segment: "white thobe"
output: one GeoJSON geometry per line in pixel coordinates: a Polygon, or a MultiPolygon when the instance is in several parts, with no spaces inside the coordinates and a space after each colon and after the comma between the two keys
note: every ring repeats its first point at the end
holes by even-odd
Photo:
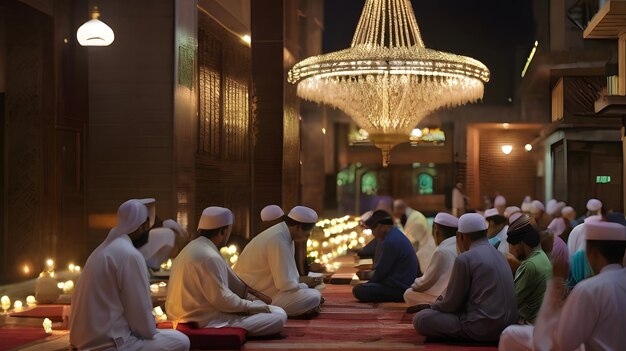
{"type": "Polygon", "coordinates": [[[407,289],[404,295],[405,302],[410,305],[415,305],[425,303],[434,303],[437,298],[445,292],[454,262],[457,256],[456,237],[450,237],[441,242],[435,251],[429,266],[425,273],[420,277],[416,278],[414,283],[411,288],[407,289]]]}
{"type": "Polygon", "coordinates": [[[148,242],[139,248],[139,250],[144,257],[148,268],[158,270],[161,264],[169,258],[171,252],[175,246],[176,234],[172,229],[162,227],[160,228],[150,229],[148,242]]]}
{"type": "Polygon", "coordinates": [[[272,303],[284,309],[288,316],[298,316],[318,307],[321,301],[321,293],[317,290],[308,288],[306,284],[299,283],[299,275],[292,249],[292,240],[289,230],[285,222],[281,222],[260,233],[249,242],[240,255],[234,269],[238,276],[247,284],[254,289],[272,298],[272,303]]]}
{"type": "Polygon", "coordinates": [[[622,350],[626,344],[626,334],[622,328],[626,323],[626,305],[622,302],[626,301],[626,270],[620,264],[612,264],[604,267],[598,275],[580,282],[572,291],[565,301],[564,305],[560,308],[558,290],[554,285],[555,281],[551,282],[545,296],[541,310],[536,323],[536,328],[525,326],[508,327],[500,341],[499,350],[561,350],[565,351],[581,349],[582,344],[585,351],[602,350],[622,350]],[[532,335],[530,346],[528,342],[529,335],[532,335]]]}
{"type": "Polygon", "coordinates": [[[240,327],[245,329],[250,336],[279,334],[283,329],[287,316],[281,308],[270,305],[271,313],[264,313],[249,315],[249,311],[252,301],[242,298],[246,288],[241,284],[221,255],[213,242],[205,237],[200,236],[186,245],[173,262],[170,273],[169,287],[166,302],[166,309],[169,319],[178,322],[197,322],[200,326],[211,327],[240,327]]]}
{"type": "Polygon", "coordinates": [[[567,245],[570,258],[579,250],[585,250],[586,242],[585,229],[585,225],[586,224],[582,223],[573,228],[568,238],[567,245]]]}
{"type": "Polygon", "coordinates": [[[90,256],[76,285],[72,298],[72,307],[70,321],[70,343],[80,350],[115,350],[138,350],[147,348],[153,350],[189,350],[189,340],[185,335],[174,330],[158,331],[153,317],[147,270],[144,258],[134,246],[127,234],[100,245],[90,256]]]}
{"type": "Polygon", "coordinates": [[[509,244],[507,240],[507,233],[509,226],[505,225],[491,240],[490,238],[490,243],[493,238],[498,238],[499,242],[500,242],[497,248],[497,250],[501,253],[506,257],[509,252],[509,244]]]}
{"type": "Polygon", "coordinates": [[[413,245],[414,249],[417,248],[416,252],[421,272],[425,272],[427,270],[435,250],[436,250],[436,245],[428,226],[428,222],[425,216],[418,211],[407,207],[406,211],[407,221],[402,229],[404,233],[413,245]]]}

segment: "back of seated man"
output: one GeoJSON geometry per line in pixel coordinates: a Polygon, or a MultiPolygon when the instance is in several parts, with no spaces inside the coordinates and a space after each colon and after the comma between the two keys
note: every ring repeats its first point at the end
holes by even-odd
{"type": "Polygon", "coordinates": [[[353,288],[353,294],[360,302],[398,302],[403,301],[403,295],[417,276],[419,268],[416,254],[410,241],[394,224],[393,219],[390,214],[382,210],[377,210],[363,224],[372,230],[373,236],[380,241],[380,255],[374,267],[373,277],[367,283],[358,285],[353,288]]]}
{"type": "Polygon", "coordinates": [[[454,261],[457,257],[456,238],[456,234],[458,226],[458,218],[445,212],[440,212],[435,217],[432,231],[438,246],[434,253],[430,264],[423,276],[416,278],[410,288],[405,291],[404,295],[404,299],[407,304],[414,306],[421,304],[432,304],[446,289],[454,261]]]}
{"type": "Polygon", "coordinates": [[[418,312],[413,321],[414,326],[419,335],[481,341],[497,341],[501,332],[509,325],[517,321],[517,309],[512,275],[505,259],[487,240],[487,225],[482,215],[471,213],[461,216],[456,237],[458,250],[462,253],[455,260],[444,298],[418,312]]]}

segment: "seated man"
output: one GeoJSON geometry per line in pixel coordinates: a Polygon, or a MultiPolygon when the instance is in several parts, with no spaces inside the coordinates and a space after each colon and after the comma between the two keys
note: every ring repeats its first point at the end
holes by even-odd
{"type": "Polygon", "coordinates": [[[499,251],[504,255],[508,254],[509,250],[509,246],[506,240],[506,236],[508,228],[507,221],[503,215],[499,213],[497,209],[493,208],[485,211],[484,216],[488,223],[488,230],[487,235],[489,239],[489,243],[493,245],[499,251]]]}
{"type": "Polygon", "coordinates": [[[554,278],[549,286],[535,326],[510,326],[502,333],[498,350],[577,350],[583,345],[585,350],[622,350],[626,344],[626,334],[623,329],[626,323],[626,271],[621,264],[626,250],[626,227],[618,223],[602,222],[587,223],[586,234],[586,253],[593,270],[600,273],[579,283],[571,292],[563,304],[562,298],[567,295],[565,285],[568,270],[565,264],[557,262],[554,266],[554,278]]]}
{"type": "Polygon", "coordinates": [[[427,219],[423,214],[418,211],[407,206],[403,200],[395,200],[393,204],[393,215],[399,222],[401,229],[410,241],[417,255],[419,266],[422,271],[417,272],[423,272],[427,269],[436,248],[436,245],[433,236],[429,231],[427,219]]]}
{"type": "Polygon", "coordinates": [[[295,206],[281,222],[260,233],[250,241],[241,253],[234,269],[244,282],[254,289],[270,297],[275,305],[283,308],[289,317],[310,317],[318,313],[321,300],[321,294],[318,290],[309,288],[306,283],[299,283],[299,275],[294,256],[293,242],[306,242],[318,218],[317,213],[308,207],[295,206]]]}
{"type": "Polygon", "coordinates": [[[516,257],[521,263],[515,274],[514,280],[517,305],[520,324],[529,323],[533,323],[539,311],[546,288],[547,282],[551,276],[552,267],[549,259],[542,249],[540,243],[540,236],[536,229],[532,226],[527,218],[523,215],[522,220],[516,222],[509,228],[507,240],[509,244],[510,253],[516,257]]]}
{"type": "Polygon", "coordinates": [[[227,244],[232,228],[233,216],[230,210],[220,207],[209,207],[203,211],[198,227],[199,236],[185,247],[174,261],[171,268],[169,288],[165,307],[169,318],[176,322],[194,323],[201,327],[239,327],[245,329],[250,336],[258,336],[279,334],[283,329],[287,316],[281,308],[269,305],[260,300],[248,301],[249,292],[245,285],[239,280],[221,255],[219,249],[227,244]]]}
{"type": "Polygon", "coordinates": [[[393,219],[390,214],[382,210],[377,210],[363,224],[371,229],[374,237],[380,240],[380,256],[374,268],[373,276],[368,283],[355,286],[352,292],[357,299],[363,302],[398,302],[403,301],[403,294],[417,276],[419,268],[416,256],[410,241],[399,229],[394,226],[393,219]]]}
{"type": "Polygon", "coordinates": [[[461,216],[456,237],[458,250],[462,253],[455,260],[444,298],[418,312],[413,321],[414,326],[418,333],[424,336],[429,336],[481,341],[497,341],[501,332],[509,325],[517,321],[517,314],[513,278],[505,258],[486,240],[487,224],[480,214],[469,213],[461,216]]]}
{"type": "Polygon", "coordinates": [[[407,304],[414,306],[420,304],[432,304],[446,289],[454,261],[457,257],[456,238],[456,234],[458,226],[458,218],[445,212],[440,212],[435,217],[432,230],[438,246],[434,253],[430,264],[423,276],[416,278],[410,288],[405,291],[404,295],[404,299],[407,304]]]}
{"type": "Polygon", "coordinates": [[[147,268],[143,257],[131,242],[149,230],[148,209],[138,200],[129,200],[120,206],[117,213],[117,226],[111,229],[105,241],[93,251],[87,261],[73,294],[70,322],[70,342],[76,349],[106,350],[189,350],[190,344],[188,337],[175,330],[157,330],[152,311],[147,268]]]}

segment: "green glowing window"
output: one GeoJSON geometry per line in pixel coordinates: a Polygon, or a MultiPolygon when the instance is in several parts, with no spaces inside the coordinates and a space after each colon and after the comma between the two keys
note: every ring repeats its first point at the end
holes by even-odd
{"type": "Polygon", "coordinates": [[[611,176],[596,176],[596,183],[599,184],[607,184],[611,182],[611,176]]]}
{"type": "Polygon", "coordinates": [[[362,178],[361,187],[361,192],[364,194],[370,195],[374,195],[377,193],[378,189],[378,182],[376,173],[372,171],[365,173],[362,178]]]}
{"type": "Polygon", "coordinates": [[[418,192],[420,195],[431,194],[433,193],[433,178],[430,174],[426,173],[422,173],[418,175],[418,192]]]}

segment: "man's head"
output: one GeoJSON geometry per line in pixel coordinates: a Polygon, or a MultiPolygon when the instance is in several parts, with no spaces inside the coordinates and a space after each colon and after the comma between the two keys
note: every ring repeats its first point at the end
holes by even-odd
{"type": "Polygon", "coordinates": [[[445,240],[451,237],[455,236],[458,229],[458,218],[450,214],[443,212],[439,212],[436,216],[433,223],[433,229],[432,231],[437,245],[439,245],[445,240]]]}
{"type": "Polygon", "coordinates": [[[393,219],[391,215],[385,211],[381,210],[377,210],[363,223],[366,227],[372,230],[372,234],[377,238],[384,239],[389,232],[393,227],[393,219]]]}
{"type": "Polygon", "coordinates": [[[510,207],[506,207],[503,214],[506,219],[510,218],[511,215],[515,213],[519,213],[522,212],[520,208],[516,206],[508,206],[510,207]]]}
{"type": "Polygon", "coordinates": [[[534,200],[531,204],[530,212],[532,217],[537,219],[542,217],[545,211],[545,208],[543,204],[539,201],[538,200],[534,200]]]}
{"type": "Polygon", "coordinates": [[[138,200],[133,199],[125,202],[118,208],[117,217],[117,226],[110,231],[107,240],[127,234],[133,242],[143,236],[145,239],[144,244],[147,240],[146,236],[150,228],[150,221],[147,207],[138,200]]]}
{"type": "Polygon", "coordinates": [[[296,206],[289,212],[288,216],[284,216],[284,220],[288,227],[292,238],[296,242],[306,242],[318,219],[317,213],[313,209],[303,206],[296,206]]]}
{"type": "Polygon", "coordinates": [[[484,216],[488,224],[488,231],[487,233],[488,237],[492,237],[496,235],[506,224],[506,220],[504,216],[500,214],[499,210],[495,208],[485,210],[484,216]]]}
{"type": "Polygon", "coordinates": [[[406,204],[403,200],[398,199],[393,202],[393,217],[396,218],[400,218],[404,215],[406,214],[407,205],[406,204]]]}
{"type": "Polygon", "coordinates": [[[218,249],[226,245],[230,236],[232,230],[232,226],[234,218],[232,213],[229,209],[221,207],[207,207],[202,214],[198,226],[198,234],[207,238],[213,242],[218,249]]]}
{"type": "Polygon", "coordinates": [[[601,214],[601,212],[603,205],[601,201],[597,199],[589,199],[586,205],[589,215],[594,215],[601,214]]]}
{"type": "Polygon", "coordinates": [[[504,212],[506,207],[506,201],[505,197],[501,195],[497,195],[495,199],[494,200],[494,207],[501,215],[505,213],[504,212]]]}
{"type": "Polygon", "coordinates": [[[138,201],[145,205],[148,211],[148,213],[150,220],[150,228],[151,228],[155,225],[156,221],[156,200],[153,198],[141,198],[143,199],[138,199],[138,201]]]}
{"type": "Polygon", "coordinates": [[[482,215],[475,213],[463,214],[459,219],[459,224],[456,236],[458,249],[461,253],[469,250],[470,247],[473,242],[486,238],[487,232],[487,223],[482,215]]]}
{"type": "Polygon", "coordinates": [[[268,222],[276,220],[283,217],[284,216],[284,212],[279,206],[275,205],[268,205],[263,208],[260,213],[261,220],[264,222],[268,222]]]}
{"type": "Polygon", "coordinates": [[[509,244],[509,252],[521,261],[526,259],[535,247],[537,247],[540,243],[540,237],[539,233],[531,223],[527,217],[523,216],[511,224],[507,232],[507,241],[509,244]]]}
{"type": "Polygon", "coordinates": [[[590,264],[594,272],[600,272],[607,264],[622,264],[626,248],[626,227],[621,224],[609,222],[591,222],[585,224],[586,246],[586,254],[590,264]]]}
{"type": "Polygon", "coordinates": [[[539,231],[541,247],[544,252],[548,255],[552,252],[554,243],[554,232],[547,228],[539,231]]]}
{"type": "Polygon", "coordinates": [[[573,221],[576,217],[576,213],[572,206],[566,206],[561,210],[561,214],[563,218],[564,218],[568,221],[573,221]]]}

